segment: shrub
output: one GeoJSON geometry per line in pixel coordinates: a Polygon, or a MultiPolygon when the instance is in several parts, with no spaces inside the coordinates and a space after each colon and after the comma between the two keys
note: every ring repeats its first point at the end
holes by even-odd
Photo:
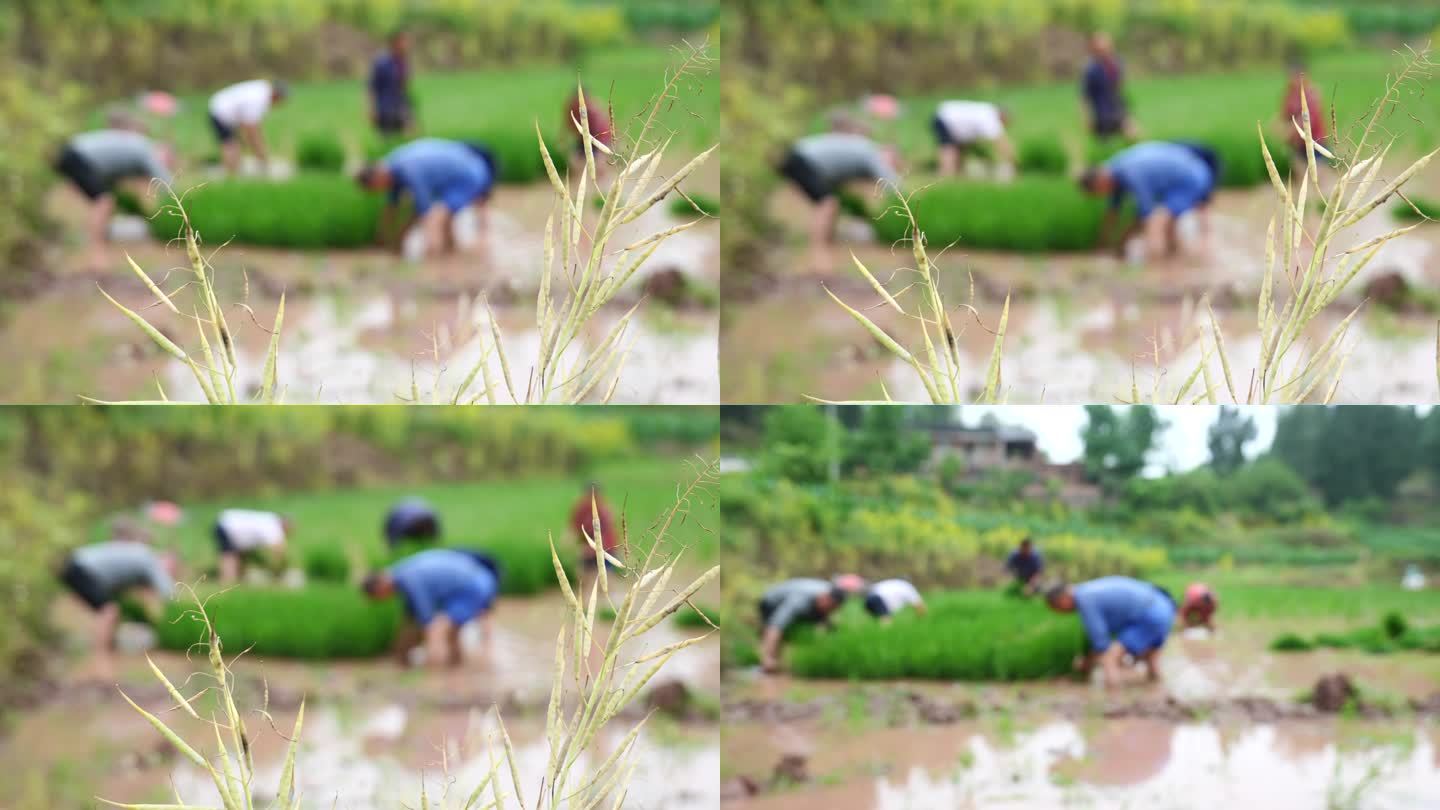
{"type": "Polygon", "coordinates": [[[1026,138],[1018,144],[1018,170],[1023,173],[1055,175],[1064,175],[1068,172],[1070,159],[1063,143],[1054,136],[1048,134],[1026,138]]]}
{"type": "Polygon", "coordinates": [[[1382,628],[1384,629],[1385,635],[1391,639],[1397,639],[1405,635],[1409,627],[1408,623],[1404,616],[1396,611],[1392,611],[1385,614],[1382,620],[1382,628]]]}
{"type": "Polygon", "coordinates": [[[345,169],[346,152],[338,137],[334,133],[322,132],[305,134],[299,140],[296,152],[296,162],[298,170],[309,171],[339,173],[345,169]]]}
{"type": "Polygon", "coordinates": [[[712,217],[719,217],[720,203],[718,199],[704,194],[688,193],[690,199],[676,195],[669,205],[669,210],[672,215],[679,217],[693,217],[697,212],[712,217]]]}
{"type": "MultiPolygon", "coordinates": [[[[533,128],[527,127],[520,128],[438,132],[426,136],[482,145],[491,152],[497,165],[499,182],[505,184],[522,184],[543,181],[547,176],[543,158],[533,128]]],[[[579,137],[577,132],[573,138],[546,138],[546,145],[557,171],[563,176],[569,165],[573,145],[579,137]]],[[[368,160],[377,160],[405,143],[406,139],[372,140],[365,152],[368,160]]]]}
{"type": "Polygon", "coordinates": [[[350,581],[350,561],[343,548],[337,545],[313,546],[305,550],[304,557],[304,570],[308,582],[324,582],[346,584],[350,581]]]}
{"type": "MultiPolygon", "coordinates": [[[[1075,184],[1064,178],[1029,176],[1004,184],[981,182],[941,182],[916,192],[910,202],[918,226],[932,246],[956,243],[966,248],[1008,250],[1027,252],[1084,251],[1096,248],[1106,202],[1083,193],[1075,184]]],[[[909,236],[910,225],[902,211],[888,209],[877,219],[876,234],[880,242],[896,242],[909,236]]]]}
{"type": "Polygon", "coordinates": [[[1313,650],[1315,645],[1299,635],[1292,633],[1286,633],[1276,638],[1270,645],[1271,651],[1284,652],[1307,651],[1313,650]]]}
{"type": "Polygon", "coordinates": [[[1037,602],[1019,602],[994,592],[953,592],[931,595],[927,600],[929,611],[923,617],[907,610],[886,626],[875,621],[854,605],[842,612],[836,631],[825,635],[800,633],[789,646],[788,657],[791,673],[804,677],[866,679],[1022,680],[1063,675],[1071,671],[1074,657],[1085,649],[1083,632],[1077,617],[1054,614],[1037,602]]]}
{"type": "MultiPolygon", "coordinates": [[[[304,173],[282,183],[259,180],[225,180],[197,186],[184,195],[184,207],[194,228],[212,245],[228,241],[249,245],[307,249],[354,248],[374,244],[380,210],[385,203],[382,195],[366,193],[346,176],[304,173]]],[[[181,235],[183,223],[179,213],[170,205],[150,220],[153,237],[168,241],[181,235]]]]}
{"type": "MultiPolygon", "coordinates": [[[[231,651],[250,650],[257,655],[311,659],[373,657],[390,650],[401,620],[402,610],[399,600],[372,601],[355,588],[332,585],[312,585],[300,590],[240,587],[216,593],[205,604],[215,629],[231,651]]],[[[178,601],[167,604],[164,620],[156,627],[160,647],[183,651],[208,640],[205,626],[189,603],[178,601]]]]}

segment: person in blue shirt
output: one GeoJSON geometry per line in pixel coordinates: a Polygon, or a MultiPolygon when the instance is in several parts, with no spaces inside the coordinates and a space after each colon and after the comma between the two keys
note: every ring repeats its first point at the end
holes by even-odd
{"type": "Polygon", "coordinates": [[[1044,558],[1035,547],[1032,538],[1026,537],[1021,542],[1018,548],[1008,555],[1005,562],[1005,567],[1014,577],[1017,584],[1021,586],[1026,594],[1033,593],[1038,584],[1040,575],[1044,569],[1044,558]]]}
{"type": "Polygon", "coordinates": [[[1100,243],[1103,250],[1107,245],[1121,209],[1127,199],[1133,201],[1137,217],[1134,227],[1123,235],[1114,246],[1123,254],[1125,242],[1138,230],[1144,232],[1147,258],[1156,259],[1177,253],[1179,248],[1176,224],[1181,216],[1193,212],[1198,220],[1202,251],[1209,239],[1208,209],[1220,175],[1219,159],[1214,152],[1198,144],[1151,141],[1134,145],[1119,152],[1104,163],[1085,172],[1081,179],[1081,187],[1092,195],[1109,197],[1110,207],[1101,226],[1100,243]]]}
{"type": "Polygon", "coordinates": [[[413,131],[413,107],[410,91],[409,34],[403,30],[396,30],[389,38],[387,50],[376,57],[372,64],[367,87],[369,95],[371,122],[383,136],[394,136],[413,131]]]}
{"type": "Polygon", "coordinates": [[[1144,662],[1151,681],[1160,680],[1158,658],[1175,620],[1177,607],[1173,597],[1157,585],[1128,577],[1110,576],[1072,585],[1057,582],[1046,590],[1045,597],[1050,608],[1058,612],[1078,612],[1086,635],[1088,651],[1076,664],[1082,671],[1089,672],[1097,662],[1101,665],[1106,685],[1112,687],[1120,684],[1120,667],[1127,653],[1136,663],[1144,662]]]}
{"type": "Polygon", "coordinates": [[[499,569],[485,554],[465,550],[429,549],[401,559],[387,569],[368,576],[362,587],[372,599],[386,599],[397,594],[402,598],[410,624],[397,640],[396,652],[402,665],[408,665],[410,649],[422,642],[430,666],[459,666],[464,659],[459,635],[464,625],[479,619],[485,640],[490,638],[489,614],[499,593],[499,569]]]}
{"type": "Polygon", "coordinates": [[[497,168],[493,157],[483,145],[433,138],[424,138],[400,146],[379,161],[364,168],[357,177],[357,182],[367,190],[388,192],[389,199],[377,233],[383,239],[388,238],[392,225],[393,213],[401,199],[408,196],[412,200],[414,221],[405,223],[402,233],[415,223],[423,230],[425,250],[452,251],[456,248],[451,225],[455,215],[473,206],[481,233],[485,228],[485,207],[497,178],[497,168]]]}
{"type": "Polygon", "coordinates": [[[393,506],[387,514],[384,525],[384,535],[388,546],[392,548],[404,542],[431,542],[438,538],[440,533],[439,517],[434,508],[422,498],[406,498],[393,506]]]}

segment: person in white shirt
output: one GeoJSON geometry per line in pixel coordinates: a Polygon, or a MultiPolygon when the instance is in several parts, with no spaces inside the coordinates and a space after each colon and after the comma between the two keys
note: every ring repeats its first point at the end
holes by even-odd
{"type": "Polygon", "coordinates": [[[918,614],[923,615],[926,611],[926,606],[920,594],[913,584],[903,579],[893,578],[874,583],[866,590],[864,606],[868,613],[883,622],[888,622],[891,617],[908,607],[912,607],[918,614]]]}
{"type": "Polygon", "coordinates": [[[210,122],[222,147],[222,159],[226,172],[232,174],[237,171],[241,156],[242,140],[261,163],[262,170],[268,166],[268,154],[260,125],[273,106],[284,102],[288,96],[288,87],[284,82],[261,79],[234,84],[219,91],[212,96],[209,103],[210,122]]]}
{"type": "Polygon", "coordinates": [[[222,582],[233,582],[239,579],[243,562],[263,554],[284,555],[287,541],[292,529],[290,519],[272,512],[238,509],[227,509],[218,515],[215,527],[215,534],[220,554],[220,577],[222,582]]]}
{"type": "Polygon", "coordinates": [[[1009,117],[1007,111],[993,103],[975,101],[953,100],[940,102],[932,122],[939,146],[939,173],[943,176],[953,176],[958,173],[962,157],[978,143],[988,143],[993,150],[1002,172],[1012,175],[1015,159],[1014,148],[1006,133],[1009,117]]]}

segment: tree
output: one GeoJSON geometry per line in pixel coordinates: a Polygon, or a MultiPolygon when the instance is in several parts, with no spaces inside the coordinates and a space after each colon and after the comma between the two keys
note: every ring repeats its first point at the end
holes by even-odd
{"type": "Polygon", "coordinates": [[[874,474],[883,475],[916,471],[930,455],[930,441],[926,435],[910,427],[910,408],[894,405],[865,407],[858,429],[849,435],[845,464],[847,471],[863,468],[874,474]]]}
{"type": "Polygon", "coordinates": [[[1284,412],[1277,426],[1277,436],[1270,454],[1291,467],[1316,489],[1330,505],[1365,499],[1391,500],[1400,484],[1427,461],[1424,426],[1413,408],[1390,406],[1300,406],[1284,412]]]}
{"type": "Polygon", "coordinates": [[[759,466],[769,474],[803,483],[819,483],[828,479],[829,455],[833,432],[844,428],[817,406],[794,405],[777,407],[764,413],[763,452],[759,466]]]}
{"type": "Polygon", "coordinates": [[[1218,475],[1227,476],[1240,468],[1244,463],[1244,446],[1255,439],[1258,433],[1253,418],[1244,414],[1237,408],[1222,406],[1216,420],[1209,428],[1207,442],[1211,455],[1210,466],[1218,475]]]}
{"type": "Polygon", "coordinates": [[[1128,481],[1138,475],[1145,467],[1147,457],[1157,438],[1167,426],[1150,406],[1131,406],[1122,411],[1105,405],[1086,405],[1087,425],[1081,430],[1084,450],[1083,460],[1088,476],[1110,494],[1118,494],[1128,481]]]}

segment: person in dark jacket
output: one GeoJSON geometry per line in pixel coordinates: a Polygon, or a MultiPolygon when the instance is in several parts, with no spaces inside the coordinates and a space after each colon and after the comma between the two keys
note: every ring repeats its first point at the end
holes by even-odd
{"type": "Polygon", "coordinates": [[[387,50],[376,57],[372,64],[367,85],[369,96],[371,122],[382,136],[397,136],[414,132],[414,112],[410,86],[411,72],[409,58],[409,34],[403,30],[398,30],[389,37],[387,50]]]}
{"type": "Polygon", "coordinates": [[[1089,46],[1091,58],[1082,75],[1081,87],[1088,130],[1097,138],[1105,139],[1118,136],[1133,140],[1136,136],[1136,129],[1130,115],[1124,92],[1124,64],[1114,52],[1113,42],[1107,33],[1097,32],[1091,36],[1089,46]]]}
{"type": "Polygon", "coordinates": [[[392,548],[406,542],[416,542],[427,543],[436,540],[440,534],[439,516],[431,505],[422,498],[407,498],[394,505],[385,517],[384,534],[388,546],[392,548]]]}

